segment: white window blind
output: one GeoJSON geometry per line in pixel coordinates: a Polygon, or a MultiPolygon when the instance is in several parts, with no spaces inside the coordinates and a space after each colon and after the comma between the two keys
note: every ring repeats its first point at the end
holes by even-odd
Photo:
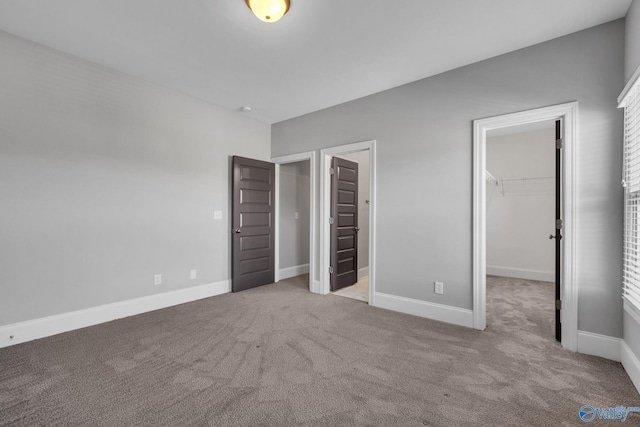
{"type": "Polygon", "coordinates": [[[624,226],[623,275],[623,298],[640,310],[640,93],[638,81],[628,88],[620,104],[624,109],[624,158],[623,169],[624,207],[625,222],[624,226]]]}

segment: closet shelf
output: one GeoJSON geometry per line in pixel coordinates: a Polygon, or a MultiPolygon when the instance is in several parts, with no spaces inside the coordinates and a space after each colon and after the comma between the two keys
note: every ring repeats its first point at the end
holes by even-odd
{"type": "Polygon", "coordinates": [[[498,180],[487,170],[485,170],[485,174],[486,180],[487,182],[493,185],[498,185],[498,180]]]}

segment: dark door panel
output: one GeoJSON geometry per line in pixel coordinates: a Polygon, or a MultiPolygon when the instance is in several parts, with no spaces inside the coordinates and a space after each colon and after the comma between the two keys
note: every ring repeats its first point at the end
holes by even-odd
{"type": "Polygon", "coordinates": [[[274,229],[275,201],[275,165],[271,163],[235,156],[233,156],[233,210],[232,291],[236,292],[266,284],[273,283],[275,267],[274,229]]]}
{"type": "Polygon", "coordinates": [[[334,291],[353,284],[357,282],[357,254],[358,246],[357,242],[358,222],[358,163],[338,158],[332,158],[332,189],[331,216],[332,220],[331,229],[331,290],[334,291]]]}
{"type": "Polygon", "coordinates": [[[561,121],[557,120],[555,124],[556,128],[556,185],[555,194],[556,222],[555,239],[555,294],[556,298],[555,323],[555,336],[557,341],[561,341],[561,245],[562,233],[561,204],[561,168],[562,144],[561,121]]]}

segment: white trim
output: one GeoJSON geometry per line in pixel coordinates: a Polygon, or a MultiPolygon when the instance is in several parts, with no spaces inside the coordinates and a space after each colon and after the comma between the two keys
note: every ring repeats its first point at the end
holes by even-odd
{"type": "Polygon", "coordinates": [[[623,305],[624,309],[635,321],[639,326],[640,324],[640,310],[638,310],[635,306],[625,299],[623,301],[623,305]]]}
{"type": "Polygon", "coordinates": [[[320,285],[320,281],[318,280],[313,280],[312,285],[311,292],[314,293],[321,294],[320,285]]]}
{"type": "Polygon", "coordinates": [[[516,278],[539,281],[550,282],[555,282],[555,275],[554,271],[540,270],[506,266],[486,265],[486,274],[495,276],[516,278]]]}
{"type": "Polygon", "coordinates": [[[624,107],[626,102],[626,97],[630,90],[637,84],[640,77],[640,67],[638,67],[621,92],[617,99],[618,104],[618,108],[624,107]]]}
{"type": "Polygon", "coordinates": [[[320,162],[320,216],[320,258],[319,262],[320,268],[320,293],[326,296],[330,291],[330,278],[328,270],[330,263],[330,245],[329,238],[325,237],[330,235],[330,228],[328,225],[328,220],[330,216],[330,190],[331,186],[329,169],[331,164],[330,159],[321,149],[320,162]]]}
{"type": "Polygon", "coordinates": [[[327,295],[330,291],[330,279],[329,275],[330,257],[330,229],[329,225],[330,209],[330,174],[331,156],[345,154],[368,150],[369,154],[370,185],[369,234],[369,293],[368,304],[376,306],[375,280],[376,238],[376,140],[369,140],[320,150],[320,263],[320,293],[327,295]]]}
{"type": "Polygon", "coordinates": [[[358,280],[360,280],[369,276],[369,268],[367,267],[363,267],[358,270],[358,274],[357,276],[358,280]]]}
{"type": "Polygon", "coordinates": [[[542,121],[562,119],[564,131],[563,165],[563,193],[562,208],[563,212],[562,279],[562,346],[573,351],[577,351],[577,314],[578,286],[575,279],[577,268],[575,231],[577,227],[578,217],[576,207],[577,184],[576,173],[577,123],[578,105],[576,101],[564,104],[473,121],[473,124],[473,245],[473,298],[474,328],[484,330],[486,326],[486,186],[485,182],[486,160],[486,134],[489,130],[542,121]]]}
{"type": "Polygon", "coordinates": [[[298,276],[309,273],[309,263],[301,265],[285,268],[279,269],[279,274],[280,280],[284,280],[289,278],[298,276]]]}
{"type": "Polygon", "coordinates": [[[628,375],[640,394],[640,361],[625,341],[621,341],[621,362],[628,375]]]}
{"type": "Polygon", "coordinates": [[[231,280],[224,280],[219,282],[161,293],[104,305],[2,326],[0,326],[0,348],[9,346],[94,325],[177,305],[197,300],[231,292],[231,280]]]}
{"type": "MultiPolygon", "coordinates": [[[[317,226],[316,201],[316,176],[317,172],[316,159],[316,151],[307,152],[272,158],[271,161],[277,165],[300,162],[301,161],[309,161],[310,167],[310,181],[309,185],[310,195],[310,202],[309,251],[309,290],[314,293],[319,293],[319,287],[315,286],[316,256],[316,235],[315,231],[317,226]]],[[[279,276],[279,242],[280,238],[279,219],[279,184],[276,187],[276,240],[275,244],[276,254],[275,261],[276,259],[275,271],[279,276]]],[[[279,168],[278,166],[276,176],[276,182],[279,183],[279,168]]]]}
{"type": "Polygon", "coordinates": [[[473,312],[470,310],[419,300],[408,298],[377,292],[376,295],[376,306],[382,308],[400,312],[430,319],[458,325],[470,328],[473,327],[473,312]]]}
{"type": "Polygon", "coordinates": [[[274,222],[275,226],[274,257],[274,283],[278,283],[281,280],[280,273],[280,225],[280,164],[275,163],[275,194],[274,201],[275,205],[274,210],[275,219],[274,222]]]}
{"type": "Polygon", "coordinates": [[[621,347],[622,339],[584,331],[578,331],[578,341],[577,352],[579,353],[596,356],[619,362],[621,359],[621,347]]]}

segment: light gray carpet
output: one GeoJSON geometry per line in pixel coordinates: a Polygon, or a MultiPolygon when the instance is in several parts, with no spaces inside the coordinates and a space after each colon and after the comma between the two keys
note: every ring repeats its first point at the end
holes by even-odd
{"type": "MultiPolygon", "coordinates": [[[[619,363],[564,351],[553,339],[553,290],[551,284],[488,280],[488,329],[482,332],[371,307],[358,301],[331,295],[320,296],[309,293],[298,278],[236,294],[228,294],[104,324],[0,350],[0,426],[272,426],[305,425],[311,426],[390,425],[415,426],[525,425],[540,426],[584,425],[577,413],[583,403],[600,407],[640,405],[640,397],[619,363]]],[[[640,417],[636,413],[624,425],[640,425],[640,417]]]]}

